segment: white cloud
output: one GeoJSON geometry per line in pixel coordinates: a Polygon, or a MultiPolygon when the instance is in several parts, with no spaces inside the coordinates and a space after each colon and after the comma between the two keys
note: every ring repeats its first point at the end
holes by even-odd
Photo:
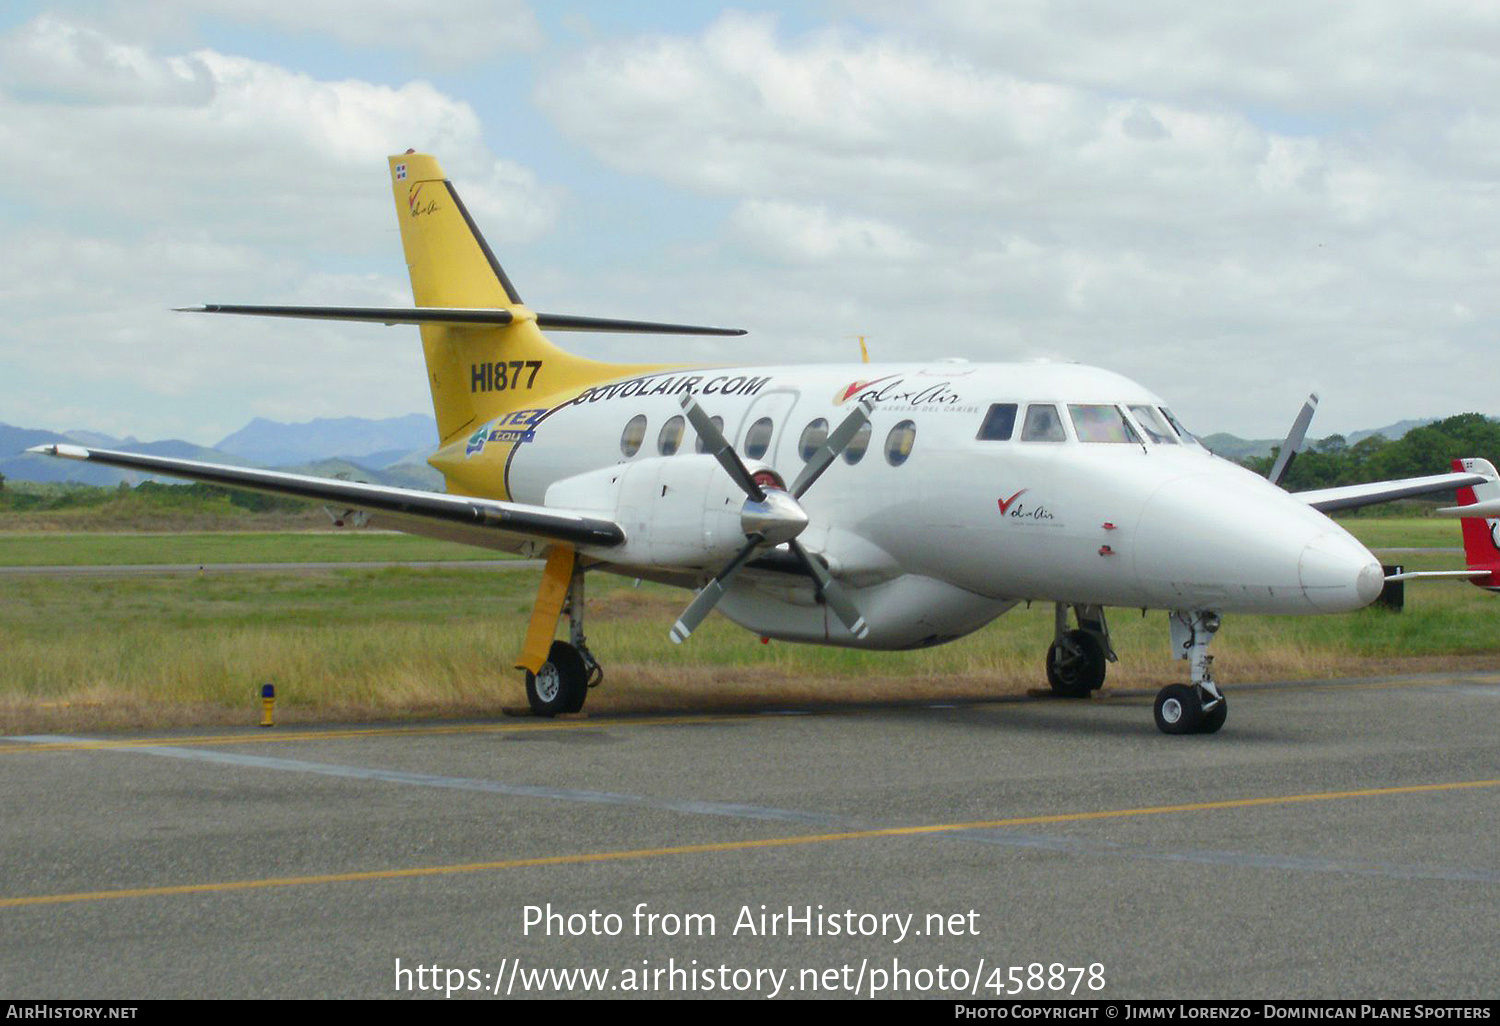
{"type": "Polygon", "coordinates": [[[158,59],[141,47],[111,39],[93,28],[75,25],[44,14],[0,41],[0,85],[33,100],[119,105],[142,103],[173,104],[204,104],[212,99],[213,81],[207,69],[190,55],[158,59]]]}
{"type": "Polygon", "coordinates": [[[1104,0],[932,0],[919,6],[892,0],[860,0],[849,8],[910,38],[1030,78],[1157,99],[1316,115],[1347,109],[1376,116],[1393,106],[1450,102],[1500,90],[1500,9],[1486,0],[1436,0],[1418,5],[1392,0],[1356,0],[1335,4],[1309,4],[1299,0],[1267,0],[1254,4],[1189,4],[1176,0],[1142,0],[1126,5],[1104,0]]]}
{"type": "Polygon", "coordinates": [[[7,238],[0,297],[7,318],[0,326],[0,420],[57,429],[84,427],[136,434],[178,433],[202,442],[239,427],[251,415],[399,414],[428,408],[419,350],[412,331],[173,314],[171,308],[205,301],[410,304],[385,157],[410,147],[438,153],[479,221],[512,240],[536,238],[551,225],[560,195],[527,168],[491,155],[474,108],[421,81],[392,86],[350,79],[334,81],[213,50],[165,55],[44,16],[0,38],[5,69],[0,95],[0,144],[25,171],[24,191],[0,211],[7,238]],[[57,423],[82,397],[97,411],[93,423],[57,423]]]}
{"type": "Polygon", "coordinates": [[[770,201],[748,201],[739,205],[730,221],[742,238],[764,252],[789,260],[894,260],[913,259],[921,254],[922,247],[900,229],[874,220],[832,216],[826,208],[770,201]]]}
{"type": "Polygon", "coordinates": [[[609,165],[732,203],[728,237],[676,287],[704,297],[777,296],[751,313],[763,356],[793,358],[810,351],[809,336],[831,339],[862,329],[899,339],[900,356],[960,354],[989,359],[1056,353],[1116,368],[1176,397],[1202,424],[1264,432],[1310,383],[1333,382],[1323,419],[1345,429],[1460,408],[1500,410],[1490,384],[1455,369],[1487,363],[1500,318],[1494,177],[1495,90],[1483,91],[1493,69],[1469,61],[1491,18],[1473,14],[1474,33],[1457,32],[1462,6],[1444,5],[1433,28],[1387,6],[1309,26],[1303,8],[1273,7],[1266,26],[1221,11],[1133,9],[1082,4],[940,7],[936,31],[919,32],[903,8],[885,11],[903,31],[782,33],[773,19],[727,13],[699,35],[606,40],[550,68],[536,95],[559,126],[609,165]],[[1333,110],[1345,104],[1359,115],[1315,132],[1291,114],[1333,110]],[[1394,66],[1416,53],[1452,58],[1443,70],[1394,66]],[[1079,30],[1078,52],[1052,66],[1047,55],[1067,45],[1069,27],[1079,30]],[[745,282],[744,248],[772,262],[745,282]],[[1308,83],[1326,88],[1321,100],[1296,101],[1308,83]]]}
{"type": "Polygon", "coordinates": [[[533,238],[549,226],[558,199],[525,168],[489,155],[474,108],[419,80],[395,87],[356,80],[326,81],[270,64],[207,50],[161,57],[43,17],[0,41],[6,53],[19,59],[7,64],[5,94],[0,94],[0,141],[11,154],[24,154],[35,179],[29,199],[127,219],[147,217],[152,224],[208,224],[320,248],[367,247],[389,230],[392,204],[382,187],[386,155],[409,148],[440,153],[449,172],[470,183],[476,212],[504,222],[511,237],[533,238]],[[182,80],[189,68],[196,77],[191,93],[164,85],[182,80]],[[114,93],[107,84],[120,77],[144,85],[114,93]]]}
{"type": "Polygon", "coordinates": [[[297,4],[282,0],[115,0],[114,20],[122,27],[144,27],[159,33],[186,30],[194,20],[215,16],[235,24],[304,36],[322,36],[356,48],[397,51],[414,55],[422,64],[436,68],[466,67],[484,59],[502,59],[505,54],[534,51],[544,43],[543,33],[529,4],[522,0],[444,0],[438,3],[417,4],[404,0],[324,0],[297,4]]]}

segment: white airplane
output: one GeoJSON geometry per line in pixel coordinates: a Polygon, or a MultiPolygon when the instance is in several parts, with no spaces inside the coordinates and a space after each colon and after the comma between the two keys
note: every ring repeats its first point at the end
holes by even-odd
{"type": "MultiPolygon", "coordinates": [[[[1500,499],[1495,469],[1477,458],[1452,474],[1289,494],[1276,484],[1301,440],[1313,403],[1300,416],[1270,481],[1207,452],[1152,390],[1107,370],[1069,364],[975,364],[960,360],[871,365],[685,366],[605,364],[574,355],[549,343],[542,329],[738,335],[741,331],[533,312],[522,301],[434,158],[409,151],[388,161],[415,308],[207,306],[205,312],[420,325],[441,444],[429,461],[446,476],[446,494],[57,444],[33,452],[325,502],[335,509],[369,512],[372,524],[547,560],[518,667],[537,715],[577,711],[603,672],[584,639],[584,573],[592,569],[699,590],[669,633],[682,643],[714,608],[756,635],[797,642],[886,650],[920,648],[961,638],[1023,602],[1054,602],[1057,616],[1045,672],[1055,693],[1082,698],[1102,685],[1112,652],[1105,607],[1167,610],[1174,652],[1190,664],[1189,683],[1164,687],[1155,701],[1155,723],[1166,733],[1214,732],[1224,724],[1228,705],[1212,674],[1208,649],[1224,613],[1341,613],[1367,606],[1384,587],[1381,564],[1327,513],[1409,496],[1468,488],[1471,503],[1500,499]],[[570,639],[553,641],[564,616],[570,639]]],[[[1489,587],[1500,586],[1500,558],[1482,569],[1489,587]]]]}

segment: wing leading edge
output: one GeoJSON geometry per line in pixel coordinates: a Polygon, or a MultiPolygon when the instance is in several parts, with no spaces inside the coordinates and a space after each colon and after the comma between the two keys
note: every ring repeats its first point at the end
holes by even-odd
{"type": "Polygon", "coordinates": [[[561,542],[577,546],[609,548],[624,542],[624,530],[613,521],[594,516],[526,504],[209,463],[56,443],[32,447],[28,452],[184,478],[219,485],[291,497],[338,503],[347,507],[391,515],[397,523],[410,523],[414,533],[428,533],[419,529],[422,524],[459,528],[476,543],[493,547],[499,538],[561,542]]]}
{"type": "Polygon", "coordinates": [[[1337,487],[1292,493],[1294,497],[1325,513],[1357,508],[1389,501],[1454,490],[1461,487],[1485,484],[1493,479],[1474,473],[1453,472],[1445,474],[1337,487]]]}

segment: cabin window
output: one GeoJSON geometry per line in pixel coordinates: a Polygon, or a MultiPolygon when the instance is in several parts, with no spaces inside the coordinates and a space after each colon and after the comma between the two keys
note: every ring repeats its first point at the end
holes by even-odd
{"type": "Polygon", "coordinates": [[[670,456],[675,454],[680,448],[684,432],[684,418],[680,415],[675,415],[664,423],[658,437],[658,450],[661,456],[670,456]]]}
{"type": "Polygon", "coordinates": [[[802,433],[799,440],[799,453],[803,462],[808,462],[825,443],[828,436],[828,422],[822,418],[818,418],[809,423],[802,433]]]}
{"type": "Polygon", "coordinates": [[[627,457],[633,457],[640,449],[645,436],[647,425],[647,419],[645,415],[639,414],[630,419],[622,434],[620,444],[623,455],[627,457]]]}
{"type": "Polygon", "coordinates": [[[1117,406],[1105,404],[1069,404],[1069,410],[1079,442],[1106,443],[1140,443],[1139,436],[1117,406]]]}
{"type": "Polygon", "coordinates": [[[1066,434],[1056,406],[1052,404],[1032,404],[1028,406],[1021,437],[1021,441],[1066,442],[1066,434]]]}
{"type": "Polygon", "coordinates": [[[762,417],[754,422],[750,427],[745,436],[744,447],[745,454],[752,459],[762,459],[769,449],[773,431],[773,421],[768,417],[762,417]]]}
{"type": "Polygon", "coordinates": [[[980,440],[1009,440],[1013,433],[1019,404],[1009,403],[1007,404],[991,404],[976,437],[980,440]]]}
{"type": "Polygon", "coordinates": [[[854,465],[860,462],[867,450],[872,434],[872,426],[867,420],[858,430],[844,451],[842,457],[848,465],[854,465]]]}
{"type": "Polygon", "coordinates": [[[906,462],[912,450],[915,437],[915,426],[913,421],[905,420],[893,427],[887,437],[885,445],[885,457],[891,466],[900,466],[906,462]]]}
{"type": "Polygon", "coordinates": [[[1169,426],[1158,411],[1147,405],[1131,405],[1127,408],[1141,429],[1153,444],[1177,444],[1177,440],[1169,426]]]}
{"type": "MultiPolygon", "coordinates": [[[[695,452],[701,454],[706,452],[707,448],[707,443],[704,438],[700,436],[695,443],[695,452]]],[[[719,416],[713,416],[710,419],[715,428],[722,433],[723,423],[723,418],[719,416]]]]}

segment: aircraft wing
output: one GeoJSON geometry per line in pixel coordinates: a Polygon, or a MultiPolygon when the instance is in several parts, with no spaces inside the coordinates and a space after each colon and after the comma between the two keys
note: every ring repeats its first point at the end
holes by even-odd
{"type": "Polygon", "coordinates": [[[1461,472],[1451,472],[1445,474],[1337,487],[1292,493],[1296,497],[1322,512],[1327,513],[1439,492],[1452,491],[1460,487],[1482,485],[1493,480],[1480,474],[1461,472]]]}
{"type": "Polygon", "coordinates": [[[604,548],[620,545],[626,536],[618,524],[598,516],[518,503],[202,462],[56,443],[32,447],[28,452],[178,477],[229,487],[326,502],[386,515],[393,525],[418,534],[431,534],[493,548],[511,549],[528,539],[604,548]]]}

